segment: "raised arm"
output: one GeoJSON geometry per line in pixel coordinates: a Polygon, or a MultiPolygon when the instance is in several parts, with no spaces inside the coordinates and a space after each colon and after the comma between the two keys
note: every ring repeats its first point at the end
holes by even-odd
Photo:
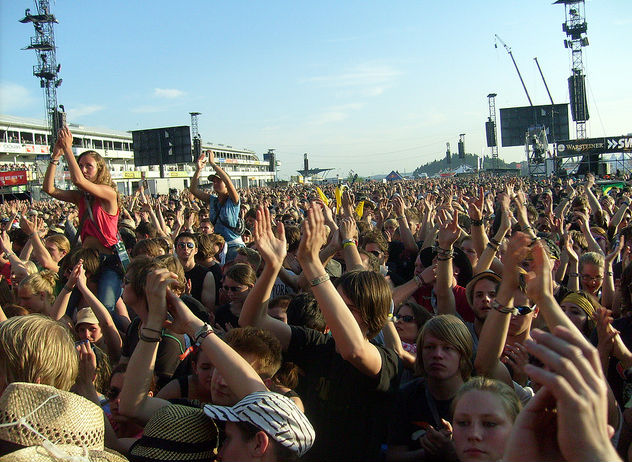
{"type": "Polygon", "coordinates": [[[257,248],[264,262],[264,269],[244,302],[239,319],[239,326],[252,326],[269,330],[280,340],[283,351],[288,348],[291,338],[291,330],[288,325],[272,317],[267,314],[267,305],[277,276],[284,260],[287,250],[284,228],[281,221],[277,227],[277,237],[273,231],[268,207],[260,206],[257,212],[257,219],[255,223],[254,236],[257,248]]]}
{"type": "Polygon", "coordinates": [[[461,232],[458,222],[458,216],[455,210],[453,217],[450,217],[446,212],[442,210],[439,216],[440,222],[439,235],[438,233],[439,243],[437,262],[435,292],[437,299],[437,308],[438,314],[457,314],[455,300],[453,291],[454,279],[452,259],[454,254],[453,245],[458,238],[461,232]]]}
{"type": "Polygon", "coordinates": [[[162,407],[169,405],[168,401],[158,398],[148,396],[153,377],[157,353],[161,338],[161,332],[167,316],[166,290],[169,285],[177,281],[177,275],[170,273],[166,269],[162,268],[153,271],[147,277],[147,287],[154,289],[147,292],[147,305],[149,309],[147,321],[141,325],[140,334],[140,339],[128,363],[128,370],[134,372],[125,375],[125,380],[120,395],[119,413],[133,418],[143,425],[147,423],[153,414],[162,407]]]}
{"type": "MultiPolygon", "coordinates": [[[[509,216],[509,199],[508,195],[504,194],[501,200],[500,208],[501,218],[500,225],[494,237],[488,241],[483,252],[480,256],[474,271],[474,275],[490,268],[496,257],[499,247],[507,233],[511,229],[511,224],[509,216]]],[[[502,268],[502,263],[498,261],[498,265],[502,268]]]]}
{"type": "Polygon", "coordinates": [[[239,195],[228,174],[215,162],[214,153],[211,149],[207,151],[209,165],[215,170],[215,172],[221,179],[225,184],[228,190],[228,195],[235,205],[239,203],[240,199],[239,195]]]}
{"type": "Polygon", "coordinates": [[[485,232],[485,228],[483,219],[484,193],[483,187],[479,187],[479,198],[473,198],[468,204],[468,215],[471,221],[471,228],[470,232],[475,250],[480,258],[485,250],[488,238],[485,232]]]}
{"type": "Polygon", "coordinates": [[[121,355],[122,344],[122,340],[120,335],[109,312],[101,302],[92,292],[88,287],[85,271],[82,260],[78,264],[78,272],[76,284],[84,299],[85,299],[97,318],[106,344],[108,348],[108,353],[113,363],[117,362],[121,355]]]}
{"type": "Polygon", "coordinates": [[[298,257],[305,275],[311,282],[313,293],[336,342],[336,348],[339,354],[365,375],[376,376],[380,371],[383,364],[378,349],[368,341],[342,297],[330,281],[318,256],[318,252],[326,240],[326,234],[323,214],[319,205],[314,203],[308,212],[308,216],[303,225],[303,235],[299,246],[298,257]]]}
{"type": "Polygon", "coordinates": [[[72,143],[73,137],[68,127],[63,127],[59,133],[58,138],[64,154],[72,182],[77,188],[103,200],[108,204],[107,212],[116,213],[117,207],[117,192],[111,185],[93,183],[84,176],[72,151],[72,143]]]}
{"type": "Polygon", "coordinates": [[[501,380],[511,385],[511,380],[504,365],[500,361],[506,341],[513,307],[514,291],[518,289],[519,281],[518,264],[526,257],[531,239],[523,233],[518,233],[510,239],[505,258],[502,281],[495,299],[498,306],[491,310],[486,317],[480,336],[478,349],[475,361],[475,368],[479,374],[501,380]]]}
{"type": "Polygon", "coordinates": [[[53,260],[43,243],[39,234],[40,230],[40,222],[37,216],[34,216],[32,222],[30,221],[23,215],[20,221],[20,226],[22,230],[30,236],[30,240],[32,247],[32,254],[39,262],[42,267],[57,272],[59,268],[58,264],[53,260]]]}
{"type": "Polygon", "coordinates": [[[413,253],[418,253],[418,248],[415,239],[410,229],[405,212],[405,205],[402,196],[398,196],[393,199],[393,209],[396,215],[396,218],[399,226],[400,236],[406,250],[413,253]]]}
{"type": "Polygon", "coordinates": [[[208,204],[211,196],[211,194],[205,191],[199,190],[199,179],[202,171],[206,163],[206,153],[202,152],[198,158],[196,162],[196,170],[192,176],[189,188],[190,192],[197,198],[204,202],[206,204],[208,204]]]}
{"type": "MultiPolygon", "coordinates": [[[[166,299],[163,303],[166,312],[167,307],[174,319],[171,327],[174,332],[186,334],[196,342],[221,375],[228,387],[236,396],[238,400],[253,392],[268,390],[261,378],[248,362],[225,342],[214,333],[210,325],[204,323],[194,315],[184,303],[169,290],[166,290],[166,299]]],[[[158,274],[168,272],[165,268],[153,272],[158,274]]],[[[165,293],[160,285],[160,295],[165,293]]]]}
{"type": "Polygon", "coordinates": [[[75,191],[61,190],[55,187],[55,175],[57,166],[58,166],[63,153],[65,139],[62,139],[61,129],[57,139],[46,171],[42,187],[42,191],[48,194],[53,198],[67,202],[78,204],[82,194],[80,191],[75,191]]]}
{"type": "Polygon", "coordinates": [[[354,240],[358,232],[356,223],[354,217],[346,216],[340,220],[340,226],[339,230],[341,243],[346,266],[346,271],[350,271],[360,269],[364,269],[360,255],[358,251],[356,242],[354,240]]]}

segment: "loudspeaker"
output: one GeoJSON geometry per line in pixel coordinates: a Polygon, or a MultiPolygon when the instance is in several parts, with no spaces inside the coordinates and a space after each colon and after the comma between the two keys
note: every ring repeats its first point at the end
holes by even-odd
{"type": "Polygon", "coordinates": [[[458,157],[462,159],[465,157],[464,144],[464,142],[463,141],[459,141],[458,144],[458,157]]]}
{"type": "Polygon", "coordinates": [[[493,147],[497,146],[496,128],[494,122],[490,120],[488,120],[485,124],[486,135],[487,143],[487,147],[493,147]]]}
{"type": "Polygon", "coordinates": [[[571,112],[573,121],[585,121],[589,120],[588,103],[587,103],[585,83],[585,76],[580,74],[575,74],[568,77],[569,96],[571,112]]]}

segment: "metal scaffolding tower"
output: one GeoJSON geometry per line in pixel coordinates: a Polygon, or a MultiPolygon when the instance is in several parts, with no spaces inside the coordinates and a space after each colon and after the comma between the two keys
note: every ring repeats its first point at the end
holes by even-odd
{"type": "Polygon", "coordinates": [[[198,118],[201,113],[199,112],[190,112],[191,120],[191,132],[193,143],[193,149],[194,159],[196,159],[200,156],[201,152],[201,146],[202,142],[201,137],[199,133],[198,126],[198,118]]]}
{"type": "Polygon", "coordinates": [[[570,49],[571,53],[572,73],[568,80],[570,102],[572,118],[576,123],[576,135],[577,139],[583,139],[587,137],[586,128],[586,122],[589,118],[586,92],[584,67],[582,57],[582,48],[590,44],[586,35],[587,29],[587,23],[585,17],[585,0],[558,0],[553,3],[565,5],[565,21],[562,25],[562,30],[566,33],[567,37],[564,41],[564,47],[570,49]]]}
{"type": "Polygon", "coordinates": [[[499,169],[498,152],[497,139],[496,135],[497,131],[496,107],[495,102],[496,93],[491,93],[487,95],[488,99],[489,109],[489,114],[488,123],[486,127],[487,137],[487,145],[491,148],[492,160],[492,164],[494,169],[499,169]]]}
{"type": "Polygon", "coordinates": [[[51,153],[57,137],[57,133],[65,124],[65,114],[61,105],[62,111],[58,111],[57,96],[57,88],[61,85],[62,79],[58,77],[62,66],[56,62],[56,50],[54,34],[54,24],[59,23],[50,10],[49,0],[35,0],[37,14],[31,14],[30,9],[26,9],[24,18],[20,19],[20,23],[32,23],[36,34],[30,38],[30,44],[24,50],[36,50],[38,64],[33,67],[33,75],[40,79],[40,85],[45,94],[48,126],[51,132],[50,141],[51,153]]]}

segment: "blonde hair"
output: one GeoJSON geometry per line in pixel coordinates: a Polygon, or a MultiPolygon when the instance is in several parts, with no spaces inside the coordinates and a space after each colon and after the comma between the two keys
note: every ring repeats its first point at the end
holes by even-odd
{"type": "Polygon", "coordinates": [[[69,390],[74,383],[78,374],[79,362],[72,335],[68,328],[61,323],[53,320],[49,317],[37,314],[13,317],[0,324],[0,368],[7,376],[7,383],[18,382],[38,383],[53,386],[61,390],[69,390]]]}
{"type": "Polygon", "coordinates": [[[51,305],[55,299],[54,292],[55,284],[58,277],[56,273],[50,270],[43,270],[36,273],[31,274],[22,280],[19,285],[19,288],[26,288],[33,294],[46,293],[46,298],[51,305]]]}
{"type": "Polygon", "coordinates": [[[504,383],[497,380],[479,376],[472,378],[462,385],[456,395],[451,404],[451,414],[453,415],[459,400],[467,393],[471,391],[477,391],[488,392],[496,396],[500,401],[502,406],[512,422],[514,422],[522,407],[521,403],[513,388],[504,383]]]}
{"type": "MultiPolygon", "coordinates": [[[[460,319],[453,315],[438,315],[427,321],[424,325],[417,339],[417,351],[422,352],[425,338],[430,335],[453,346],[459,352],[460,356],[459,370],[463,379],[466,380],[470,377],[473,367],[471,360],[473,352],[473,340],[471,334],[465,324],[460,319]]],[[[425,376],[425,371],[422,358],[422,354],[418,352],[415,363],[415,371],[416,375],[425,376]]]]}
{"type": "Polygon", "coordinates": [[[603,270],[605,265],[605,261],[604,256],[596,252],[585,252],[579,259],[579,271],[581,271],[585,264],[592,264],[602,269],[603,270]]]}
{"type": "Polygon", "coordinates": [[[69,240],[64,235],[60,234],[55,234],[46,238],[46,242],[54,244],[59,250],[65,252],[65,254],[69,254],[71,248],[69,240]]]}

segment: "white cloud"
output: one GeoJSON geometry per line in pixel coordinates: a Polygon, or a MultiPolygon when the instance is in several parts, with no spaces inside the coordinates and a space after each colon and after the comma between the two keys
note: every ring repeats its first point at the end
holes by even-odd
{"type": "MultiPolygon", "coordinates": [[[[0,82],[0,113],[8,114],[20,112],[24,108],[29,106],[36,102],[36,99],[27,88],[21,85],[9,82],[0,82]]],[[[43,98],[42,100],[42,106],[44,105],[43,98]]]]}
{"type": "Polygon", "coordinates": [[[349,116],[347,113],[338,111],[329,111],[316,116],[311,120],[310,125],[322,125],[330,123],[339,122],[348,118],[349,116]]]}
{"type": "Polygon", "coordinates": [[[154,96],[162,98],[165,98],[172,99],[181,97],[185,95],[185,92],[182,91],[177,89],[169,89],[155,88],[154,91],[154,96]]]}
{"type": "Polygon", "coordinates": [[[104,106],[96,105],[84,105],[74,108],[69,108],[68,111],[69,118],[73,118],[72,119],[81,117],[95,113],[104,109],[104,106]]]}
{"type": "Polygon", "coordinates": [[[374,94],[380,94],[384,88],[393,82],[395,78],[402,74],[401,72],[387,65],[363,64],[350,69],[343,73],[335,75],[317,76],[306,79],[303,81],[326,87],[369,87],[376,90],[374,94]]]}

